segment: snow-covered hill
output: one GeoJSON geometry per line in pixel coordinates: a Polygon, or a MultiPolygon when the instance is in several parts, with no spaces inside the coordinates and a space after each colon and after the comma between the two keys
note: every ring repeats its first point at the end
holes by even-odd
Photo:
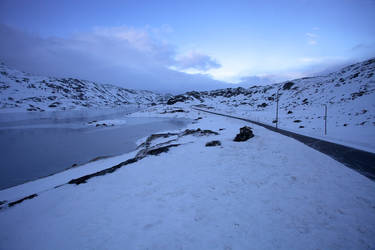
{"type": "Polygon", "coordinates": [[[161,102],[165,99],[165,95],[159,94],[145,90],[133,90],[107,84],[100,84],[89,81],[70,78],[60,78],[37,76],[12,69],[4,64],[0,64],[0,112],[29,111],[42,111],[65,110],[88,108],[93,108],[116,107],[129,104],[142,104],[149,105],[155,103],[161,102]]]}
{"type": "Polygon", "coordinates": [[[348,66],[336,72],[331,73],[325,76],[310,77],[264,86],[254,86],[250,88],[233,88],[223,89],[206,92],[189,92],[174,97],[168,100],[168,104],[182,105],[182,103],[207,105],[206,107],[271,124],[275,121],[277,89],[279,92],[279,127],[305,134],[316,136],[323,136],[327,139],[331,139],[343,143],[356,145],[365,149],[375,147],[375,132],[375,58],[366,61],[348,66]],[[327,135],[324,135],[324,105],[327,105],[328,110],[327,129],[327,135]]]}

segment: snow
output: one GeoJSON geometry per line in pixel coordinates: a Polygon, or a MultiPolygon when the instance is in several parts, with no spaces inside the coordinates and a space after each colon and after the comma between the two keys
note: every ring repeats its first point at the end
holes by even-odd
{"type": "Polygon", "coordinates": [[[289,82],[283,82],[265,86],[254,86],[247,89],[237,88],[217,90],[206,92],[196,92],[193,96],[187,93],[183,95],[192,98],[184,103],[176,103],[177,106],[192,105],[204,105],[211,110],[258,121],[263,123],[272,125],[276,117],[276,93],[279,88],[279,128],[314,137],[346,145],[371,152],[375,152],[375,59],[366,61],[349,66],[325,76],[296,79],[291,81],[293,85],[288,89],[283,87],[289,82]],[[324,105],[327,105],[328,110],[327,129],[327,135],[324,134],[324,105]],[[296,120],[302,121],[297,124],[296,120]]]}
{"type": "Polygon", "coordinates": [[[180,106],[189,112],[160,114],[166,107],[158,106],[129,116],[203,118],[192,122],[187,128],[211,129],[221,134],[205,136],[185,136],[178,139],[179,146],[157,156],[149,156],[135,163],[126,166],[111,174],[95,177],[80,185],[64,185],[58,188],[52,187],[66,183],[70,179],[111,166],[134,156],[136,152],[87,164],[74,169],[0,192],[0,200],[12,201],[37,192],[38,197],[23,202],[13,207],[0,209],[0,227],[4,229],[0,235],[0,249],[210,249],[370,249],[375,247],[375,183],[332,159],[297,141],[251,124],[255,137],[245,142],[234,142],[233,138],[242,126],[250,124],[245,122],[192,110],[186,105],[180,106]],[[212,140],[221,140],[222,147],[205,147],[205,143],[212,140]]]}
{"type": "Polygon", "coordinates": [[[135,90],[123,88],[108,84],[101,84],[85,80],[70,78],[61,78],[38,76],[22,72],[9,67],[4,64],[0,64],[0,113],[38,112],[64,111],[96,109],[125,107],[129,105],[143,106],[163,101],[168,96],[145,90],[135,90]]]}

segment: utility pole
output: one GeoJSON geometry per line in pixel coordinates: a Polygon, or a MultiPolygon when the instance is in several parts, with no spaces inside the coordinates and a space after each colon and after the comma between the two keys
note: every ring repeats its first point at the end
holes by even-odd
{"type": "Polygon", "coordinates": [[[279,91],[280,89],[277,90],[276,99],[276,129],[278,129],[278,113],[279,99],[279,91]]]}
{"type": "Polygon", "coordinates": [[[325,136],[327,133],[327,105],[325,104],[322,105],[325,107],[324,122],[325,120],[325,131],[324,129],[325,136]]]}

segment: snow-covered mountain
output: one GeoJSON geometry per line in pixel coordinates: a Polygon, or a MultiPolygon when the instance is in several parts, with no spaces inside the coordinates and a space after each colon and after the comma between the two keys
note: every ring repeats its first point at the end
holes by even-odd
{"type": "MultiPolygon", "coordinates": [[[[189,92],[174,97],[168,100],[168,104],[180,105],[184,103],[205,105],[210,108],[271,124],[275,121],[277,91],[279,90],[279,127],[305,134],[324,136],[324,104],[328,107],[327,136],[338,140],[342,139],[346,142],[355,142],[368,147],[370,142],[375,140],[375,58],[369,60],[348,66],[325,76],[309,77],[263,86],[255,86],[248,88],[232,88],[201,92],[189,92]]],[[[375,142],[371,147],[375,147],[375,142]]]]}
{"type": "Polygon", "coordinates": [[[161,102],[167,97],[164,95],[145,90],[135,90],[123,88],[108,84],[100,84],[89,81],[70,78],[59,78],[38,76],[22,72],[11,68],[4,64],[0,64],[0,111],[6,112],[21,111],[40,111],[65,110],[85,108],[117,107],[122,105],[133,104],[143,104],[148,105],[161,102]]]}

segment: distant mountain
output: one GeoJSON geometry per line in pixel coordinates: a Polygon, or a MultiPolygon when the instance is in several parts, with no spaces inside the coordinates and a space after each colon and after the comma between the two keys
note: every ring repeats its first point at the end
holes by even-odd
{"type": "MultiPolygon", "coordinates": [[[[303,105],[304,106],[322,104],[349,103],[361,97],[374,97],[375,89],[375,58],[366,61],[348,66],[336,72],[331,73],[325,76],[308,77],[262,86],[254,86],[247,88],[237,87],[239,88],[229,88],[210,91],[194,91],[175,96],[169,99],[170,104],[177,102],[185,101],[192,102],[196,101],[201,102],[213,101],[234,106],[244,105],[251,106],[252,110],[263,110],[275,101],[277,89],[279,89],[279,94],[281,106],[285,109],[292,108],[303,105]]],[[[369,104],[375,105],[375,97],[369,104]]]]}
{"type": "Polygon", "coordinates": [[[90,81],[82,80],[71,78],[59,78],[38,76],[26,73],[10,68],[4,64],[0,64],[0,112],[25,111],[65,110],[88,108],[118,107],[122,105],[133,104],[151,105],[155,103],[163,102],[168,96],[145,90],[133,90],[107,84],[101,84],[90,81]]]}
{"type": "Polygon", "coordinates": [[[365,146],[371,146],[375,151],[375,114],[375,58],[351,65],[324,76],[307,77],[264,86],[255,86],[248,88],[231,88],[200,92],[189,92],[170,98],[167,103],[171,105],[192,104],[199,104],[229,113],[250,118],[271,124],[275,121],[277,89],[279,92],[279,127],[313,135],[324,135],[324,104],[328,109],[328,135],[339,140],[345,138],[346,141],[357,142],[365,146]]]}

